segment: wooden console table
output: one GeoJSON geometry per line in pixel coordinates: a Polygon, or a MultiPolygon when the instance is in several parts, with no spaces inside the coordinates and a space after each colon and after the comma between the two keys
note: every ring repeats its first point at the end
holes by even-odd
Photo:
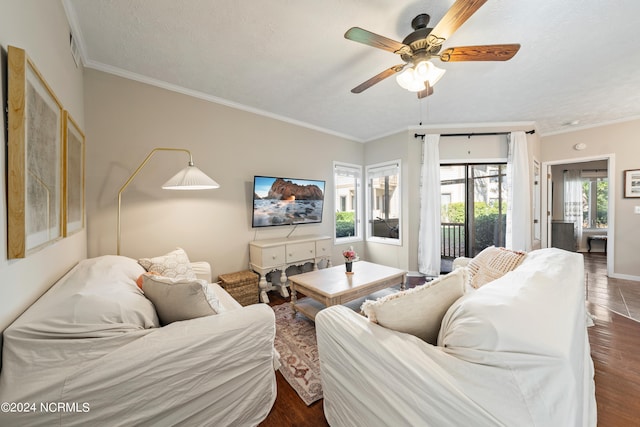
{"type": "Polygon", "coordinates": [[[297,237],[259,240],[249,242],[250,256],[250,268],[259,274],[260,300],[265,303],[269,302],[267,292],[278,288],[281,295],[285,298],[289,296],[286,286],[287,282],[286,269],[290,266],[296,266],[303,265],[307,262],[313,262],[314,270],[318,270],[318,263],[323,259],[327,261],[327,267],[331,266],[332,241],[330,236],[316,235],[309,235],[297,237]],[[267,282],[266,274],[277,270],[281,271],[279,283],[267,282]]]}

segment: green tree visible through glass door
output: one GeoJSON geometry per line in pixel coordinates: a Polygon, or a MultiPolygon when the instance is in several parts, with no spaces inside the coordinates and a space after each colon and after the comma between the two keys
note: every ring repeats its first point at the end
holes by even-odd
{"type": "Polygon", "coordinates": [[[491,245],[504,246],[506,229],[506,164],[465,164],[461,165],[441,165],[441,212],[442,234],[442,256],[446,258],[454,258],[458,256],[475,256],[482,250],[491,245]]]}
{"type": "Polygon", "coordinates": [[[483,164],[481,165],[468,165],[469,176],[467,196],[471,198],[468,203],[469,213],[473,211],[473,215],[468,214],[468,227],[470,232],[472,245],[468,253],[471,258],[487,247],[492,246],[504,246],[506,230],[506,164],[483,164]]]}

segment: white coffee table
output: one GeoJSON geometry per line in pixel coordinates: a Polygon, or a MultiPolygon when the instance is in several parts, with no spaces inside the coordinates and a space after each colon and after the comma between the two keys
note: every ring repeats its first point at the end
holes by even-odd
{"type": "Polygon", "coordinates": [[[313,320],[318,311],[329,306],[343,304],[371,294],[377,291],[399,285],[404,289],[407,271],[364,261],[353,262],[353,274],[346,274],[345,264],[296,275],[289,277],[291,293],[291,305],[294,312],[300,312],[313,320]],[[298,300],[297,292],[303,293],[306,297],[298,300]]]}

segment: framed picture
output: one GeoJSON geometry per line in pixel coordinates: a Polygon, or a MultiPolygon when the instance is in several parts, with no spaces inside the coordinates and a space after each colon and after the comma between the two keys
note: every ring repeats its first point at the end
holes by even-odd
{"type": "Polygon", "coordinates": [[[84,176],[85,136],[71,115],[65,110],[63,113],[63,135],[64,161],[63,174],[64,178],[63,187],[64,213],[63,228],[63,235],[66,237],[84,228],[85,208],[84,176]]]}
{"type": "Polygon", "coordinates": [[[640,168],[635,170],[624,170],[624,198],[640,198],[640,168]]]}
{"type": "Polygon", "coordinates": [[[30,252],[61,238],[62,234],[62,120],[63,112],[61,104],[38,70],[23,49],[8,46],[8,94],[7,203],[8,258],[23,258],[30,252]]]}

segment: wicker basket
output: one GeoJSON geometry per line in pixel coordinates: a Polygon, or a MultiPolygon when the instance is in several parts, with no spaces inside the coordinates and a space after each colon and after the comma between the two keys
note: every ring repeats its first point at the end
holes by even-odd
{"type": "Polygon", "coordinates": [[[259,303],[259,276],[255,273],[246,269],[245,271],[219,275],[220,285],[237,301],[243,306],[259,303]]]}

